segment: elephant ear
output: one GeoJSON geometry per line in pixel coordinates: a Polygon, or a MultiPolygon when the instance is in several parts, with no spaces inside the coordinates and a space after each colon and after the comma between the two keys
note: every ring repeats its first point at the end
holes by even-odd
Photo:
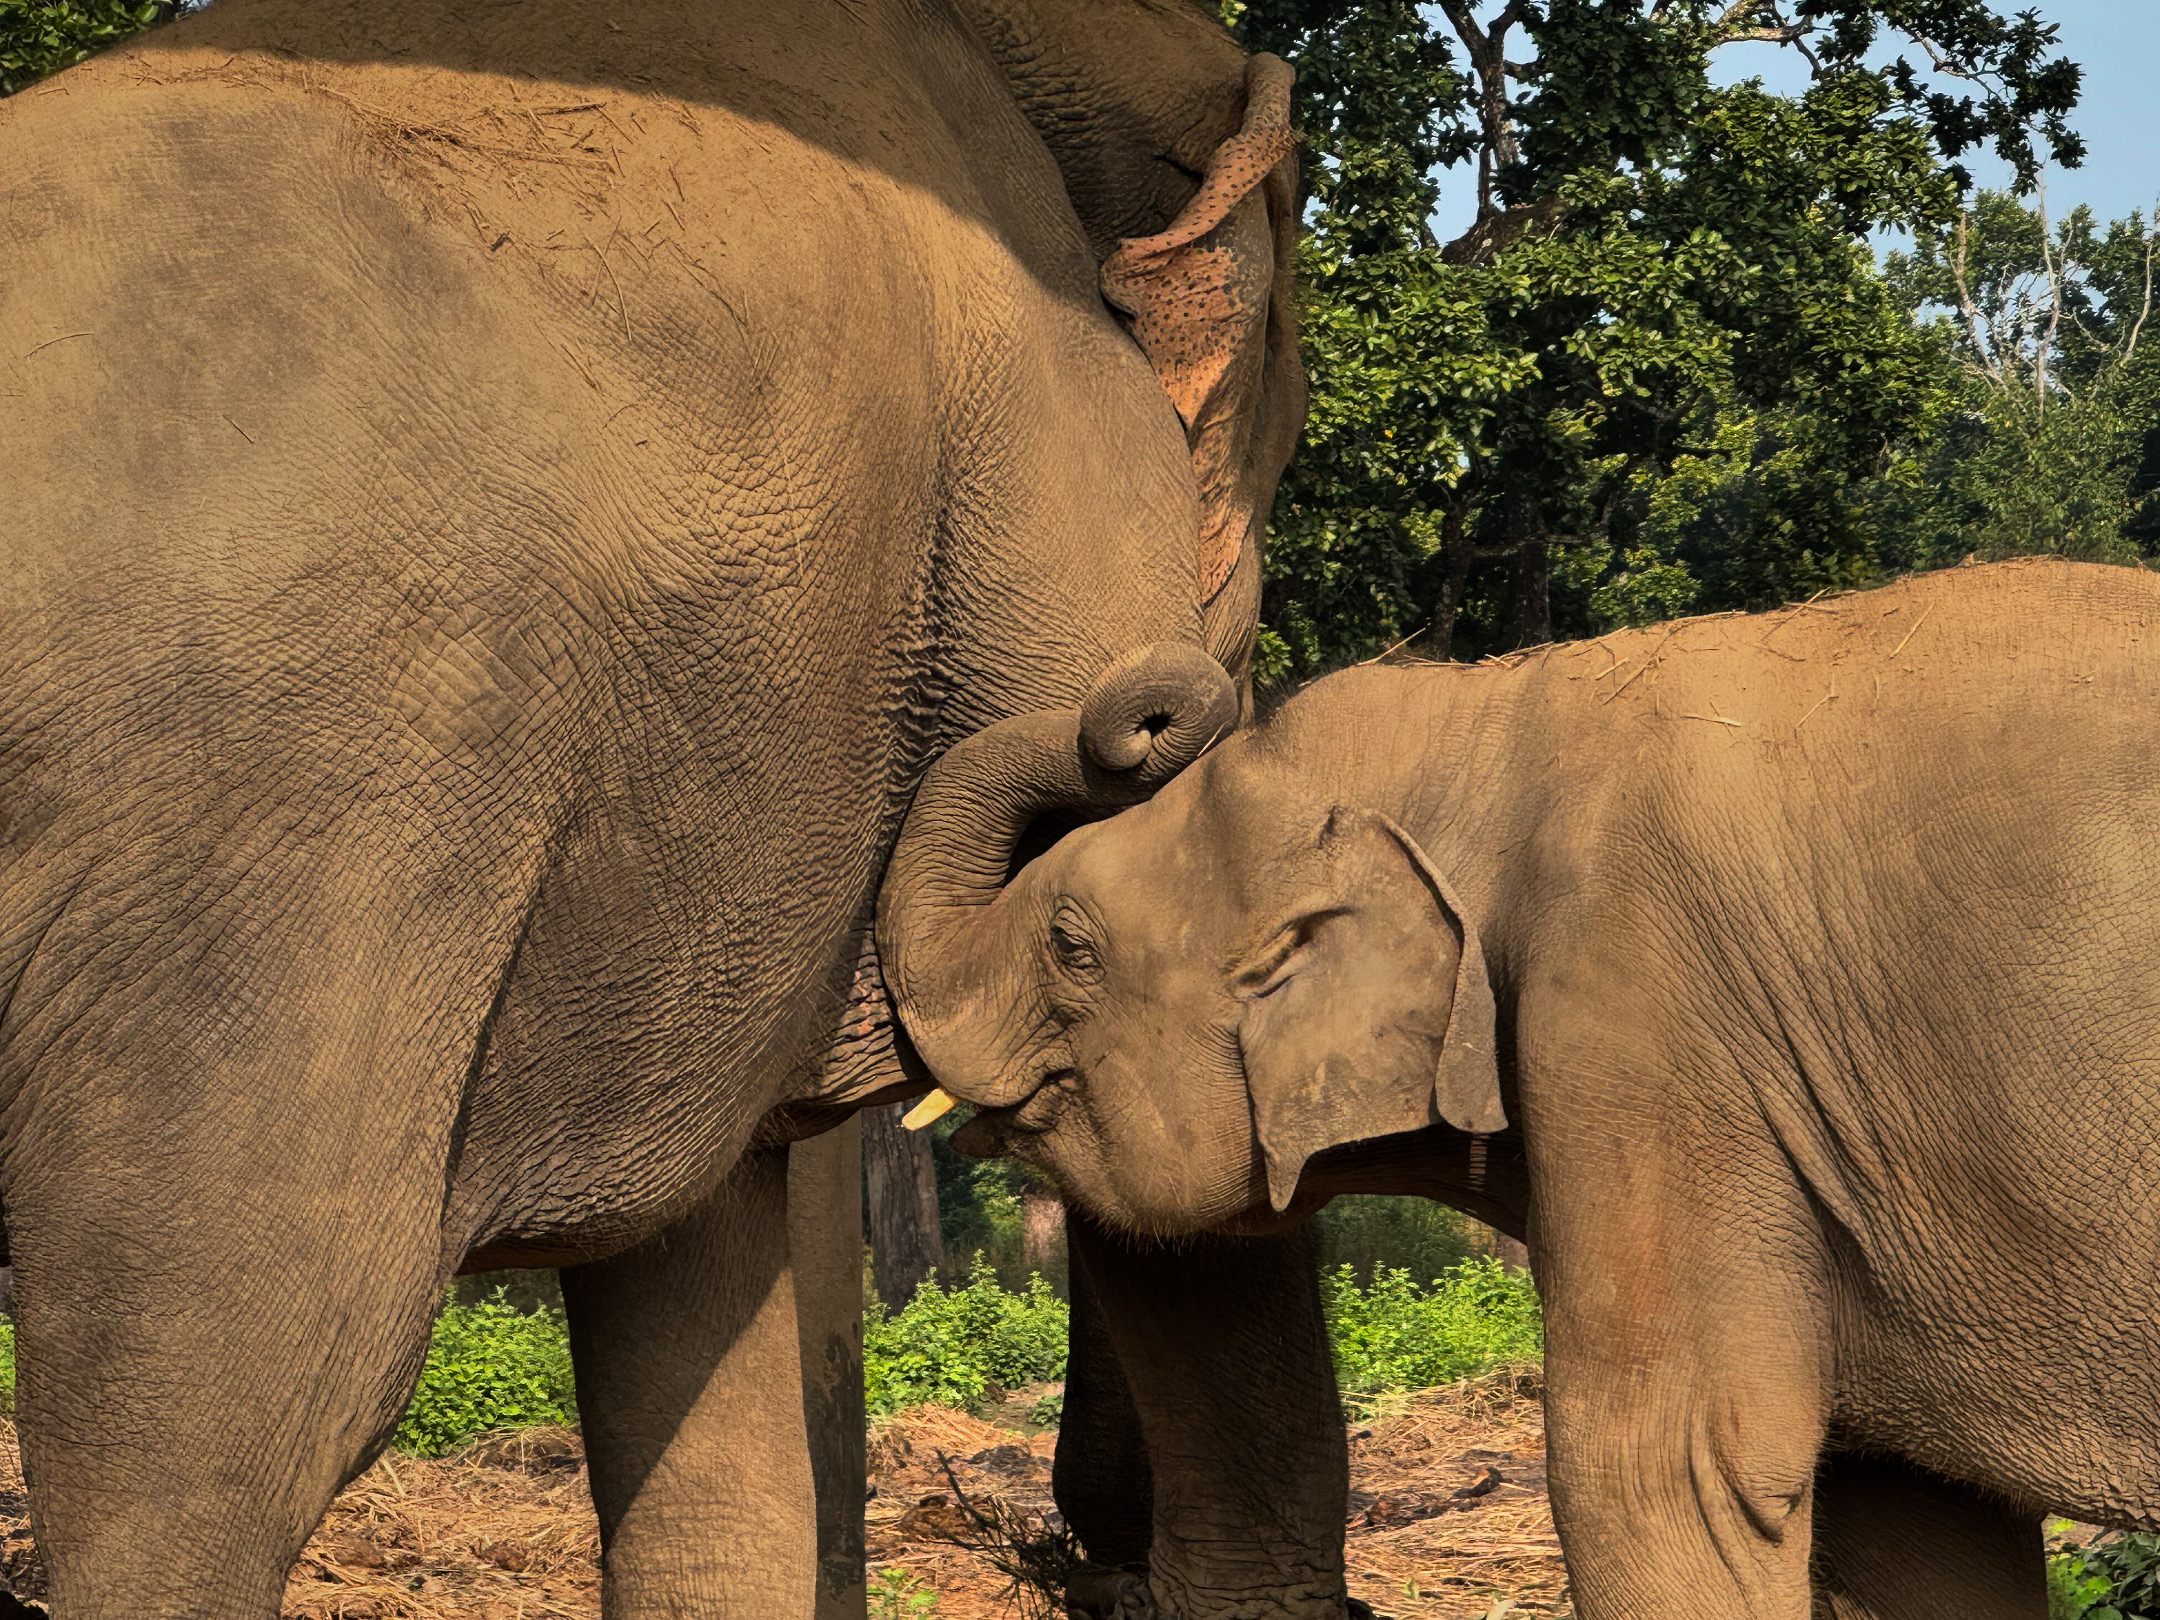
{"type": "Polygon", "coordinates": [[[1236,675],[1245,661],[1258,597],[1258,541],[1276,481],[1289,455],[1305,411],[1305,384],[1296,344],[1291,255],[1295,229],[1295,145],[1288,121],[1292,69],[1278,58],[1263,53],[1248,60],[1243,127],[1215,149],[1200,188],[1167,229],[1153,236],[1127,240],[1102,264],[1101,283],[1106,301],[1123,313],[1185,426],[1202,505],[1199,550],[1202,603],[1209,610],[1210,652],[1236,675]],[[1233,575],[1242,575],[1243,587],[1222,601],[1233,575]]]}
{"type": "Polygon", "coordinates": [[[1469,1132],[1493,1132],[1505,1128],[1494,1049],[1495,1007],[1475,927],[1448,882],[1410,835],[1388,818],[1339,807],[1331,812],[1318,841],[1326,876],[1257,960],[1238,972],[1236,990],[1243,1004],[1239,1041],[1273,1206],[1287,1209],[1307,1159],[1335,1145],[1446,1124],[1469,1132]]]}

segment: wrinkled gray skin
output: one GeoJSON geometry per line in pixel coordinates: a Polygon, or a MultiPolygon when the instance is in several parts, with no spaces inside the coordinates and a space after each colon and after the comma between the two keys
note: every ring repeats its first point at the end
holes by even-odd
{"type": "Polygon", "coordinates": [[[2139,572],[2036,562],[1967,569],[1777,615],[1692,621],[1485,666],[1356,670],[1323,681],[1134,810],[1070,834],[1003,887],[981,882],[1014,825],[1067,798],[1095,746],[1086,710],[1010,721],[953,751],[927,781],[889,871],[879,936],[904,1019],[942,1083],[985,1110],[966,1134],[1042,1167],[1107,1223],[1157,1234],[1285,1220],[1340,1190],[1423,1192],[1480,1210],[1528,1238],[1546,1303],[1553,1498],[1584,1620],[1806,1616],[1815,1554],[1843,1614],[2042,1616],[2038,1516],[2047,1507],[2113,1525],[2160,1525],[2149,1153],[2160,1096],[2160,874],[2149,854],[2160,789],[2151,729],[2160,583],[2139,572]]]}
{"type": "Polygon", "coordinates": [[[58,1615],[270,1617],[290,1561],[339,1483],[376,1454],[413,1384],[443,1281],[462,1267],[564,1265],[611,1615],[807,1614],[816,1578],[781,1143],[902,1088],[866,927],[881,863],[920,765],[952,739],[1004,715],[1075,701],[1107,661],[1156,642],[1242,661],[1257,587],[1252,528],[1303,407],[1279,263],[1281,172],[1127,289],[1160,346],[1145,353],[1098,295],[1099,264],[1122,237],[1169,226],[1218,152],[1283,94],[1184,0],[803,0],[527,0],[521,7],[228,0],[0,108],[0,1190],[17,1273],[23,1443],[58,1615]],[[1202,605],[1200,536],[1243,544],[1231,582],[1202,605]],[[1189,433],[1158,370],[1207,414],[1189,433]]]}

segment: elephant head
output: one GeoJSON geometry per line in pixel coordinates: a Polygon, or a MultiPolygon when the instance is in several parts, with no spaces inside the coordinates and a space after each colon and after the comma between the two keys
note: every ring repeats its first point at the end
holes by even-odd
{"type": "Polygon", "coordinates": [[[1382,814],[1306,797],[1262,729],[1228,742],[1142,804],[1075,830],[1014,871],[1031,827],[1056,810],[1099,813],[1121,797],[1138,797],[1208,737],[1234,701],[1222,671],[1158,653],[1112,669],[1077,711],[1024,717],[992,727],[954,748],[926,779],[897,848],[881,902],[879,940],[901,1018],[940,1085],[979,1108],[971,1143],[1033,1162],[1103,1218],[1164,1236],[1289,1207],[1307,1160],[1333,1146],[1445,1124],[1482,1133],[1504,1126],[1494,1054],[1494,1008],[1476,928],[1451,883],[1405,830],[1382,814]]]}

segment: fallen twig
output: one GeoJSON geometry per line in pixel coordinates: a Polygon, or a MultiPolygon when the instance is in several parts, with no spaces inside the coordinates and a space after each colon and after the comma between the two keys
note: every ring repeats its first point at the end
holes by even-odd
{"type": "Polygon", "coordinates": [[[1899,656],[1932,612],[1934,604],[1930,603],[1911,627],[1890,656],[1893,661],[1899,656]]]}
{"type": "Polygon", "coordinates": [[[23,354],[22,358],[27,359],[46,348],[65,341],[82,336],[93,335],[90,331],[80,331],[60,335],[41,342],[23,354]]]}

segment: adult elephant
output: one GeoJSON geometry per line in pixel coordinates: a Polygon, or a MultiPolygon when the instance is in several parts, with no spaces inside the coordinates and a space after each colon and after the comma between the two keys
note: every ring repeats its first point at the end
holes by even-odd
{"type": "Polygon", "coordinates": [[[228,0],[0,107],[0,469],[0,1191],[17,1278],[22,1442],[58,1615],[265,1617],[330,1494],[380,1449],[413,1383],[444,1278],[463,1268],[563,1265],[613,1616],[808,1612],[814,1569],[780,1144],[903,1087],[867,928],[878,870],[922,762],[986,721],[1075,699],[1106,660],[1161,640],[1243,663],[1257,601],[1255,530],[1303,407],[1287,305],[1286,73],[1177,0],[627,0],[622,5],[228,0]]]}

